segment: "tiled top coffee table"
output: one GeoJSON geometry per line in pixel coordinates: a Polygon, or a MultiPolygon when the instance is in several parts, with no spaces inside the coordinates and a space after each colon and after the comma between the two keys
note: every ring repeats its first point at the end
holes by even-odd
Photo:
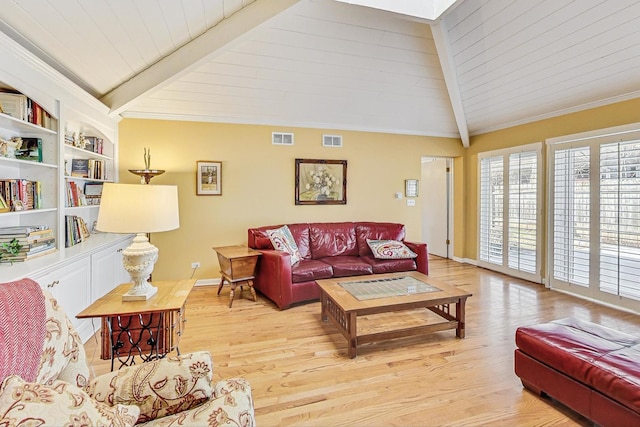
{"type": "Polygon", "coordinates": [[[317,281],[321,291],[321,315],[323,321],[331,320],[348,341],[348,354],[350,358],[356,357],[357,345],[383,340],[431,333],[455,328],[457,338],[465,338],[465,300],[473,294],[417,272],[408,272],[326,279],[317,281]],[[362,334],[358,335],[357,316],[425,308],[441,317],[445,321],[399,329],[362,334]],[[455,314],[451,312],[450,304],[455,304],[455,314]]]}

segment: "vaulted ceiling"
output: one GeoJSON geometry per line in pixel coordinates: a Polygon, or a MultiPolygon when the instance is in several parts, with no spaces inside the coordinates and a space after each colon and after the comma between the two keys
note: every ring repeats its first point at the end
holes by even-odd
{"type": "Polygon", "coordinates": [[[458,0],[437,19],[428,19],[400,10],[391,11],[354,4],[380,0],[145,0],[1,0],[0,29],[107,105],[115,116],[294,126],[452,137],[460,138],[465,146],[472,135],[640,96],[640,2],[633,0],[458,0]]]}

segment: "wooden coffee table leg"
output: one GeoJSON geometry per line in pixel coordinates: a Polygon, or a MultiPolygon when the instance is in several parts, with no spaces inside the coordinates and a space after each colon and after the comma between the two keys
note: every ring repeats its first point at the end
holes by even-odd
{"type": "Polygon", "coordinates": [[[321,299],[321,319],[324,323],[328,321],[327,310],[327,295],[323,292],[321,292],[320,301],[321,299]]]}
{"type": "Polygon", "coordinates": [[[456,330],[456,336],[459,338],[465,338],[465,311],[466,297],[460,298],[456,304],[456,319],[458,323],[456,330]]]}
{"type": "Polygon", "coordinates": [[[349,312],[346,317],[348,322],[348,332],[349,337],[348,350],[348,354],[349,358],[355,358],[357,354],[357,332],[356,319],[357,317],[356,312],[349,312]]]}

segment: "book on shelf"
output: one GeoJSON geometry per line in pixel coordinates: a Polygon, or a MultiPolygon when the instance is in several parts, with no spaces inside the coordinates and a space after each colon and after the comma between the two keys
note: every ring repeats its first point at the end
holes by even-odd
{"type": "Polygon", "coordinates": [[[51,229],[46,226],[23,226],[21,227],[6,227],[0,228],[0,249],[0,262],[19,262],[24,261],[56,251],[56,239],[51,229]],[[9,252],[6,248],[11,243],[18,244],[18,250],[14,253],[9,252]]]}
{"type": "Polygon", "coordinates": [[[41,196],[42,189],[39,181],[31,181],[24,179],[2,179],[0,182],[0,194],[7,203],[11,211],[28,210],[41,208],[42,194],[41,196]]]}
{"type": "Polygon", "coordinates": [[[102,154],[103,141],[101,138],[93,136],[86,136],[85,139],[85,144],[84,149],[91,152],[99,154],[102,154]]]}
{"type": "Polygon", "coordinates": [[[0,237],[11,235],[28,235],[31,233],[43,233],[51,230],[48,225],[32,225],[30,226],[16,226],[0,227],[0,237]]]}
{"type": "Polygon", "coordinates": [[[88,228],[83,218],[79,216],[73,215],[65,215],[65,247],[70,247],[82,242],[91,236],[88,228]]]}
{"type": "Polygon", "coordinates": [[[71,164],[71,176],[74,177],[89,178],[89,159],[85,159],[73,158],[71,164]]]}
{"type": "Polygon", "coordinates": [[[20,147],[16,149],[15,154],[16,159],[24,160],[41,162],[43,161],[42,152],[42,139],[38,138],[21,138],[21,142],[20,147]]]}
{"type": "Polygon", "coordinates": [[[0,92],[0,103],[2,106],[3,113],[19,120],[27,121],[28,117],[27,96],[17,93],[0,92]]]}
{"type": "Polygon", "coordinates": [[[44,108],[30,98],[22,94],[10,92],[0,91],[0,103],[3,113],[19,120],[25,121],[54,131],[57,127],[57,120],[50,115],[44,108]]]}

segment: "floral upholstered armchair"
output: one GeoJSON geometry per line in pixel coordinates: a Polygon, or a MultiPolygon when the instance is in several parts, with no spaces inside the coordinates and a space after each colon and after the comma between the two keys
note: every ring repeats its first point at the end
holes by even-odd
{"type": "Polygon", "coordinates": [[[24,279],[16,282],[0,284],[0,408],[0,426],[88,425],[103,426],[131,426],[135,424],[149,426],[180,426],[187,425],[210,426],[254,426],[255,422],[250,385],[243,379],[229,379],[212,384],[213,370],[212,358],[208,352],[199,352],[171,357],[125,368],[91,379],[82,343],[70,322],[53,297],[32,280],[24,279]]]}

